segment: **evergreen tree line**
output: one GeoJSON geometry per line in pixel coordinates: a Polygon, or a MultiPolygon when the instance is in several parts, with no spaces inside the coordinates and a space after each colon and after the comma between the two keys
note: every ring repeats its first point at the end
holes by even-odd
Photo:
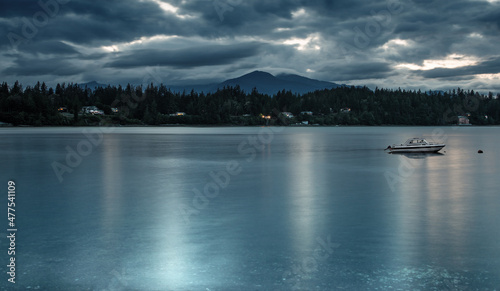
{"type": "Polygon", "coordinates": [[[157,125],[170,124],[205,124],[214,125],[221,124],[244,125],[285,125],[299,123],[307,120],[309,124],[330,125],[439,125],[456,124],[459,116],[467,116],[474,125],[487,125],[500,124],[500,94],[495,96],[491,93],[484,95],[458,88],[447,92],[429,92],[382,89],[371,90],[365,87],[343,87],[321,90],[301,95],[283,90],[271,96],[260,93],[255,89],[250,92],[245,92],[238,87],[226,87],[213,93],[198,93],[193,91],[180,93],[171,92],[165,85],[132,86],[110,86],[93,90],[81,87],[76,84],[58,84],[55,88],[49,88],[43,83],[24,88],[17,81],[11,86],[4,82],[0,88],[0,121],[17,125],[95,125],[104,123],[157,125]],[[82,106],[95,106],[104,111],[104,115],[81,114],[82,106]],[[290,112],[296,117],[290,118],[284,117],[280,112],[290,112]],[[68,114],[62,114],[57,110],[62,107],[67,108],[68,114]],[[112,108],[117,108],[118,112],[114,113],[112,108]],[[300,114],[307,111],[314,114],[300,114]],[[271,115],[271,119],[262,118],[271,115]]]}

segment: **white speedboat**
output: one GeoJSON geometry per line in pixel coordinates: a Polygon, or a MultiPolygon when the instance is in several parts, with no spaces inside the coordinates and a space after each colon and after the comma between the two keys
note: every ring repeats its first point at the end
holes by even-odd
{"type": "Polygon", "coordinates": [[[394,144],[387,147],[386,150],[389,150],[391,152],[397,153],[420,152],[433,153],[438,151],[445,147],[445,144],[430,143],[426,140],[422,138],[410,138],[403,144],[398,145],[394,144]]]}

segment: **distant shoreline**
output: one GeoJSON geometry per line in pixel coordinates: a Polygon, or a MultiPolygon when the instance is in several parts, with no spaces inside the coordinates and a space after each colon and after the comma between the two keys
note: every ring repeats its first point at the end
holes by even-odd
{"type": "Polygon", "coordinates": [[[0,129],[5,128],[75,128],[98,127],[106,127],[129,128],[166,128],[170,127],[203,128],[212,128],[235,127],[281,127],[308,128],[331,127],[402,127],[458,127],[462,128],[475,127],[499,127],[499,125],[450,125],[360,125],[295,125],[297,124],[289,125],[245,125],[223,124],[218,125],[196,124],[176,124],[154,125],[127,125],[111,124],[109,125],[43,125],[39,126],[31,125],[0,125],[0,129]]]}
{"type": "Polygon", "coordinates": [[[373,91],[367,88],[341,87],[299,95],[284,90],[272,96],[253,91],[247,94],[238,87],[227,87],[212,94],[183,93],[175,94],[160,86],[118,88],[110,87],[94,91],[87,91],[75,85],[61,86],[54,89],[41,85],[24,89],[17,83],[10,89],[4,82],[0,102],[0,120],[3,124],[41,126],[130,126],[135,127],[152,126],[169,127],[192,126],[325,126],[435,126],[460,124],[489,125],[500,125],[500,96],[482,95],[461,89],[442,93],[380,89],[373,91]]]}

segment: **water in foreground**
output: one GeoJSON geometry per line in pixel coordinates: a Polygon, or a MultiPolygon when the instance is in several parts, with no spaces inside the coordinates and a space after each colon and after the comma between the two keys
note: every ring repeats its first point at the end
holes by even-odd
{"type": "MultiPolygon", "coordinates": [[[[0,285],[3,289],[78,290],[498,290],[500,285],[500,193],[500,148],[500,128],[365,127],[297,128],[132,128],[116,129],[102,136],[85,134],[98,128],[0,128],[0,180],[7,198],[7,181],[14,180],[16,184],[16,285],[7,282],[6,267],[0,285]],[[397,155],[383,152],[388,145],[421,135],[447,144],[442,155],[397,155]]],[[[7,219],[1,232],[2,265],[8,265],[7,219]]],[[[7,199],[0,214],[6,219],[7,199]]]]}

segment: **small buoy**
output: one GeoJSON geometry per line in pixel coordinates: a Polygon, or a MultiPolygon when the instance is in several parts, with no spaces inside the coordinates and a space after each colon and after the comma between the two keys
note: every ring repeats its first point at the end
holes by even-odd
{"type": "Polygon", "coordinates": [[[483,150],[478,150],[479,155],[480,154],[483,154],[483,150]]]}

